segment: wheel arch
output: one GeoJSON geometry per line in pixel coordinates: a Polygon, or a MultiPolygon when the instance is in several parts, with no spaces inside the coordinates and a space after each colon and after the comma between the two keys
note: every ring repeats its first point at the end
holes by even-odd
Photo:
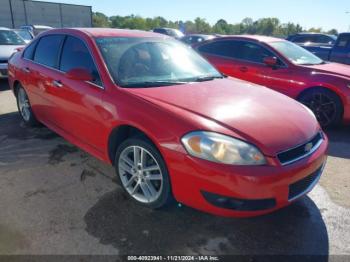
{"type": "Polygon", "coordinates": [[[333,93],[340,99],[343,110],[344,112],[344,99],[340,92],[338,92],[334,89],[336,88],[331,88],[327,86],[314,86],[307,88],[303,90],[303,91],[299,93],[296,99],[298,102],[303,95],[316,89],[322,89],[327,90],[333,93]]]}
{"type": "Polygon", "coordinates": [[[141,137],[147,140],[155,146],[158,150],[160,153],[160,151],[157,145],[149,135],[144,131],[132,125],[128,124],[122,124],[124,125],[120,125],[113,128],[108,138],[108,151],[107,149],[108,154],[108,158],[110,162],[114,165],[115,155],[120,144],[127,139],[133,137],[141,137]]]}
{"type": "Polygon", "coordinates": [[[316,89],[321,89],[326,90],[330,92],[331,92],[338,97],[341,104],[341,116],[342,120],[344,118],[345,106],[345,99],[341,93],[342,92],[337,92],[335,88],[330,87],[326,86],[314,86],[303,90],[297,97],[296,100],[299,101],[300,101],[300,99],[303,95],[316,89]]]}
{"type": "Polygon", "coordinates": [[[17,97],[18,90],[20,86],[22,86],[21,82],[19,80],[15,80],[13,83],[13,84],[12,88],[15,95],[17,97]]]}

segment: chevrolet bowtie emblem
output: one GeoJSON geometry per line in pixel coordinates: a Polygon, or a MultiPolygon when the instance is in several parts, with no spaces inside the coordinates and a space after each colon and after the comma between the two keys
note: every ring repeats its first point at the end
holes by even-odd
{"type": "Polygon", "coordinates": [[[305,148],[305,152],[310,152],[311,151],[313,147],[313,143],[310,143],[306,144],[305,148]]]}

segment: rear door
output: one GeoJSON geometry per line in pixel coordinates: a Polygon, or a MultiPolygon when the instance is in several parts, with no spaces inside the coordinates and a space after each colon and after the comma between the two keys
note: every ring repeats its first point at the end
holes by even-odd
{"type": "Polygon", "coordinates": [[[338,39],[331,53],[330,61],[335,62],[347,64],[350,64],[350,34],[341,34],[338,38],[338,39]]]}
{"type": "Polygon", "coordinates": [[[46,123],[55,123],[56,116],[55,115],[56,110],[53,98],[53,82],[59,73],[57,70],[58,64],[58,57],[59,51],[63,42],[64,36],[60,35],[48,35],[39,39],[37,44],[29,46],[24,53],[25,66],[21,69],[27,74],[25,82],[26,87],[29,91],[29,95],[33,97],[31,101],[34,111],[40,119],[46,123]]]}

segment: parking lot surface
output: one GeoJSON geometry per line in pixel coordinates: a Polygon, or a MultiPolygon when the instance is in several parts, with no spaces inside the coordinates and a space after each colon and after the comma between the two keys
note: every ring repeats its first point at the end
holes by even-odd
{"type": "Polygon", "coordinates": [[[247,219],[233,219],[217,217],[198,212],[190,208],[178,205],[159,211],[144,209],[129,201],[115,182],[113,168],[95,159],[44,127],[31,129],[24,126],[17,112],[15,100],[5,81],[0,82],[0,254],[169,254],[211,254],[215,255],[234,254],[246,255],[285,254],[331,255],[350,254],[350,127],[343,127],[328,132],[330,140],[329,159],[323,178],[314,191],[291,206],[270,215],[247,219]]]}

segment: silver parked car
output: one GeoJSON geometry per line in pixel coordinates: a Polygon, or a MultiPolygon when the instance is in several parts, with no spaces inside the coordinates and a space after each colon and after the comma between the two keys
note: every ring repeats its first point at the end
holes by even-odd
{"type": "Polygon", "coordinates": [[[7,78],[8,61],[12,54],[16,52],[18,48],[23,48],[25,45],[25,41],[16,33],[10,29],[0,27],[0,79],[3,78],[7,78]]]}

